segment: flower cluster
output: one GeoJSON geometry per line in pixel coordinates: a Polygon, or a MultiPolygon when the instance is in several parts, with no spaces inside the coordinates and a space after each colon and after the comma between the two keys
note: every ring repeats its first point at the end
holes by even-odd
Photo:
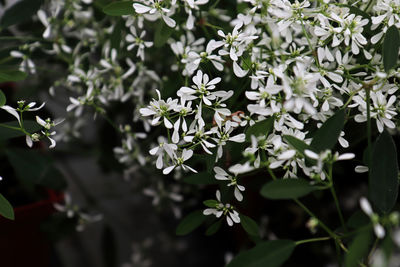
{"type": "MultiPolygon", "coordinates": [[[[397,41],[400,28],[400,11],[398,1],[383,0],[371,1],[342,1],[237,0],[237,5],[227,8],[222,1],[195,0],[136,0],[126,9],[127,2],[103,4],[88,0],[48,1],[37,13],[37,21],[44,25],[42,36],[50,45],[43,46],[35,40],[10,52],[10,56],[19,61],[21,71],[38,72],[32,55],[39,50],[68,64],[66,74],[56,78],[49,92],[53,97],[68,98],[66,123],[75,135],[87,114],[104,117],[118,132],[122,138],[113,150],[116,158],[125,168],[126,178],[137,171],[148,177],[149,166],[154,166],[158,174],[144,182],[144,194],[152,198],[154,205],[161,205],[162,198],[184,203],[183,199],[194,195],[177,193],[183,181],[194,174],[210,178],[221,187],[215,190],[217,200],[207,202],[203,215],[225,216],[229,226],[242,221],[236,208],[245,202],[249,190],[245,176],[255,171],[278,181],[281,177],[291,181],[302,176],[309,187],[321,189],[330,188],[337,202],[333,186],[333,166],[337,161],[358,159],[362,156],[346,150],[354,148],[346,123],[366,126],[368,149],[357,171],[371,169],[372,134],[394,133],[398,125],[400,66],[387,57],[398,58],[398,49],[387,50],[386,39],[397,41]],[[161,173],[176,179],[159,182],[161,173]],[[221,201],[226,197],[233,205],[221,201]],[[124,9],[117,10],[120,3],[124,9]],[[165,188],[173,188],[169,193],[165,188]]],[[[52,148],[55,143],[51,129],[57,123],[37,117],[37,121],[43,128],[40,136],[49,138],[52,148]]],[[[361,207],[372,220],[376,234],[380,239],[384,232],[371,208],[362,200],[361,207]]],[[[1,107],[21,121],[19,112],[33,110],[34,104],[22,105],[16,109],[6,106],[1,107]]],[[[26,134],[28,146],[40,137],[33,134],[26,134]]],[[[314,230],[321,222],[312,216],[310,227],[314,230]]],[[[174,214],[181,214],[173,204],[174,214]]]]}

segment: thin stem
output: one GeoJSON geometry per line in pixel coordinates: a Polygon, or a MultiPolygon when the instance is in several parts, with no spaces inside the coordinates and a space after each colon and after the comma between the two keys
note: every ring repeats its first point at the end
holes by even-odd
{"type": "Polygon", "coordinates": [[[346,232],[347,230],[347,229],[342,212],[341,211],[338,199],[333,185],[332,183],[332,187],[331,185],[330,189],[332,196],[333,196],[337,211],[338,211],[339,216],[342,226],[345,230],[346,232]]]}
{"type": "Polygon", "coordinates": [[[21,128],[17,127],[4,124],[1,124],[0,122],[0,127],[2,127],[11,129],[20,131],[24,132],[23,131],[21,128]]]}
{"type": "Polygon", "coordinates": [[[317,57],[316,52],[313,47],[310,39],[305,27],[304,22],[304,21],[301,16],[301,13],[299,13],[299,20],[300,18],[303,33],[305,36],[307,40],[309,46],[312,52],[312,54],[314,58],[315,62],[319,69],[320,66],[319,61],[317,57]]]}
{"type": "Polygon", "coordinates": [[[371,249],[369,254],[367,258],[367,265],[369,261],[370,262],[372,256],[375,251],[377,246],[379,242],[379,238],[376,238],[373,245],[372,249],[371,249]]]}
{"type": "Polygon", "coordinates": [[[277,180],[277,178],[275,174],[273,172],[268,166],[267,169],[267,170],[270,175],[271,176],[273,180],[277,180]]]}
{"type": "Polygon", "coordinates": [[[311,211],[300,201],[297,199],[293,199],[302,209],[312,217],[316,219],[317,220],[319,225],[334,239],[337,240],[338,238],[338,236],[327,226],[311,211]]]}
{"type": "Polygon", "coordinates": [[[332,237],[329,236],[327,237],[314,238],[302,240],[295,242],[296,245],[298,245],[306,243],[316,242],[328,240],[332,238],[332,237]]]}
{"type": "MultiPolygon", "coordinates": [[[[372,161],[371,146],[371,124],[370,105],[370,88],[367,87],[366,90],[366,95],[367,113],[367,139],[368,145],[367,149],[368,161],[368,167],[370,170],[371,166],[372,161]]],[[[368,172],[370,175],[370,171],[368,172]]]]}
{"type": "Polygon", "coordinates": [[[328,179],[330,180],[330,190],[334,200],[339,217],[341,222],[342,226],[347,233],[347,228],[344,219],[339,203],[336,192],[335,191],[334,187],[332,173],[333,165],[332,163],[329,167],[329,175],[328,179]]]}

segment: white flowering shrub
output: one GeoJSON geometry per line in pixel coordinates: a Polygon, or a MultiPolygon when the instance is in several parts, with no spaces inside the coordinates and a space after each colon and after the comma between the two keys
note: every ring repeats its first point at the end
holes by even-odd
{"type": "MultiPolygon", "coordinates": [[[[398,134],[398,103],[400,76],[399,52],[400,46],[400,2],[391,0],[336,1],[242,0],[232,1],[184,0],[140,0],[134,1],[48,0],[34,10],[34,21],[42,26],[38,38],[25,39],[25,43],[9,53],[9,57],[18,62],[20,71],[37,75],[38,70],[33,55],[37,52],[63,66],[63,72],[56,75],[48,93],[53,97],[63,99],[68,116],[56,136],[49,129],[57,123],[37,117],[37,122],[43,127],[42,136],[47,137],[53,148],[56,139],[65,141],[80,137],[80,131],[89,115],[100,115],[113,126],[122,139],[113,151],[127,178],[133,177],[136,172],[151,173],[152,177],[145,184],[144,194],[153,198],[153,205],[168,204],[175,217],[180,218],[186,199],[195,199],[194,190],[203,190],[204,206],[187,215],[177,227],[177,235],[186,234],[203,224],[207,226],[207,235],[215,234],[225,223],[233,229],[240,224],[256,244],[234,257],[227,266],[279,266],[289,259],[295,247],[312,242],[328,243],[338,256],[335,263],[347,266],[368,266],[378,259],[388,265],[398,243],[394,234],[399,224],[398,207],[398,164],[396,146],[398,134]],[[262,214],[254,214],[248,204],[254,199],[293,200],[309,219],[303,224],[310,229],[310,238],[290,241],[287,236],[268,238],[258,224],[262,214]],[[355,175],[362,178],[368,189],[350,199],[359,208],[345,208],[345,202],[336,191],[343,191],[343,181],[355,175]],[[326,208],[322,204],[312,211],[300,198],[317,200],[322,194],[336,209],[335,219],[326,222],[319,214],[326,208]],[[116,116],[115,106],[128,108],[116,116]],[[252,177],[262,177],[261,183],[252,177]]],[[[34,105],[21,105],[18,109],[1,106],[20,121],[18,110],[31,111],[34,105]]],[[[8,26],[14,23],[6,11],[1,21],[8,26]]],[[[28,145],[40,137],[26,133],[28,145]]]]}

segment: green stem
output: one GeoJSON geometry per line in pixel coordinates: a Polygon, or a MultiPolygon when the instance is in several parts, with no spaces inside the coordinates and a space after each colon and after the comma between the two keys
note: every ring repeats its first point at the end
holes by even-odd
{"type": "Polygon", "coordinates": [[[275,174],[273,172],[268,166],[267,169],[267,170],[270,175],[271,176],[273,180],[277,180],[277,178],[275,174]]]}
{"type": "Polygon", "coordinates": [[[339,217],[343,228],[347,233],[347,228],[344,219],[339,203],[335,190],[333,182],[333,177],[332,173],[333,165],[332,163],[329,167],[329,176],[328,178],[330,182],[330,190],[334,200],[339,217]]]}
{"type": "Polygon", "coordinates": [[[331,239],[331,238],[329,235],[328,237],[324,237],[314,238],[302,240],[296,241],[295,244],[298,245],[306,243],[316,242],[323,241],[331,239]]]}
{"type": "Polygon", "coordinates": [[[379,238],[376,238],[373,245],[372,249],[371,249],[369,254],[367,258],[367,265],[369,261],[370,262],[372,256],[375,251],[377,246],[379,242],[379,238]]]}
{"type": "MultiPolygon", "coordinates": [[[[370,106],[370,88],[365,88],[366,90],[366,95],[367,113],[367,139],[368,145],[367,150],[368,160],[367,164],[369,169],[371,168],[372,159],[371,148],[371,125],[370,106]]],[[[368,173],[370,174],[370,170],[368,173]]]]}
{"type": "Polygon", "coordinates": [[[333,183],[332,184],[330,188],[331,193],[334,199],[334,200],[338,213],[342,226],[347,233],[347,228],[344,219],[343,214],[342,214],[338,199],[334,188],[333,183]]]}
{"type": "Polygon", "coordinates": [[[327,226],[311,211],[300,201],[297,199],[292,199],[310,216],[314,218],[318,221],[318,223],[321,227],[322,228],[336,241],[338,238],[338,236],[327,226]]]}
{"type": "Polygon", "coordinates": [[[301,16],[301,14],[299,11],[299,20],[300,18],[303,33],[305,36],[307,40],[309,46],[312,52],[312,54],[314,58],[316,64],[319,69],[320,67],[319,61],[316,55],[316,50],[315,52],[313,45],[312,47],[311,41],[305,27],[304,22],[304,21],[301,16]]]}
{"type": "Polygon", "coordinates": [[[20,131],[24,132],[23,131],[21,128],[8,125],[2,124],[0,122],[0,127],[8,128],[11,129],[19,131],[20,131]]]}

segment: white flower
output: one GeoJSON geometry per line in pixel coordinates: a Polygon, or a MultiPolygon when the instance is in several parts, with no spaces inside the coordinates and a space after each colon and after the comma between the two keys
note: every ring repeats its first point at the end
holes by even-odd
{"type": "Polygon", "coordinates": [[[178,155],[175,153],[173,155],[173,159],[172,157],[173,163],[173,165],[167,167],[163,170],[163,174],[167,175],[168,174],[174,169],[179,166],[180,167],[185,170],[187,169],[195,173],[197,173],[197,171],[183,163],[192,157],[193,153],[193,151],[191,150],[183,149],[180,156],[176,156],[178,155]]]}
{"type": "MultiPolygon", "coordinates": [[[[371,106],[371,118],[375,118],[377,127],[379,132],[383,132],[385,126],[392,129],[396,127],[395,123],[392,121],[395,115],[397,115],[396,108],[392,106],[396,101],[396,96],[394,95],[388,96],[387,94],[386,96],[380,91],[376,92],[370,91],[370,97],[373,103],[373,106],[371,106]],[[389,98],[387,101],[387,96],[389,98]]],[[[358,96],[353,97],[354,104],[350,106],[353,107],[358,106],[358,109],[363,113],[355,115],[355,121],[359,122],[363,122],[367,120],[367,104],[365,100],[365,95],[360,92],[358,96]]]]}
{"type": "Polygon", "coordinates": [[[135,3],[134,2],[133,7],[138,14],[144,14],[146,13],[151,14],[155,14],[157,11],[164,21],[169,27],[173,28],[176,26],[176,22],[166,14],[171,12],[172,11],[164,7],[162,7],[164,1],[160,0],[148,0],[149,4],[150,5],[144,5],[139,3],[135,3]]]}
{"type": "Polygon", "coordinates": [[[317,161],[316,165],[312,167],[312,170],[316,173],[321,173],[321,180],[325,179],[325,175],[323,171],[323,167],[325,162],[327,162],[332,163],[336,161],[347,160],[353,159],[356,155],[352,153],[345,153],[341,155],[337,152],[334,154],[329,150],[322,151],[318,154],[310,150],[306,149],[305,148],[304,153],[307,157],[308,157],[317,161]]]}
{"type": "Polygon", "coordinates": [[[368,200],[364,197],[363,197],[361,198],[360,199],[360,206],[364,213],[369,216],[373,224],[374,228],[375,235],[380,239],[383,239],[385,236],[385,230],[383,226],[379,223],[379,216],[375,213],[374,213],[368,200]]]}
{"type": "Polygon", "coordinates": [[[228,120],[222,128],[216,127],[212,128],[211,131],[213,131],[217,136],[217,138],[213,138],[213,139],[218,145],[217,156],[216,161],[220,158],[221,158],[223,153],[222,146],[226,145],[226,142],[229,141],[240,143],[244,142],[245,140],[245,134],[241,133],[233,136],[231,136],[232,131],[239,125],[235,122],[231,122],[233,121],[228,120]]]}
{"type": "Polygon", "coordinates": [[[218,77],[210,80],[208,75],[203,73],[200,69],[197,73],[192,79],[195,85],[192,86],[192,88],[186,87],[182,87],[178,90],[177,95],[185,100],[194,100],[199,98],[208,106],[212,105],[211,101],[215,100],[217,96],[215,93],[209,92],[215,89],[215,85],[221,81],[221,78],[218,77]]]}
{"type": "Polygon", "coordinates": [[[230,175],[221,168],[219,167],[214,167],[214,172],[216,173],[215,178],[218,180],[227,180],[231,182],[227,185],[230,186],[234,186],[234,194],[235,198],[239,201],[241,201],[243,200],[243,196],[241,192],[241,191],[245,191],[245,187],[241,185],[237,184],[237,178],[236,176],[234,177],[230,175]]]}
{"type": "Polygon", "coordinates": [[[159,145],[151,149],[149,152],[152,156],[157,155],[156,165],[157,169],[162,169],[163,167],[163,159],[165,155],[164,152],[171,158],[173,158],[175,153],[178,148],[175,144],[170,144],[166,142],[165,143],[165,138],[159,138],[159,145]]]}
{"type": "Polygon", "coordinates": [[[132,43],[127,46],[128,51],[132,50],[134,47],[138,47],[136,56],[140,57],[140,58],[143,62],[145,58],[145,54],[144,49],[153,46],[153,42],[149,41],[144,41],[143,39],[144,35],[145,37],[146,31],[142,31],[139,35],[137,32],[135,27],[131,26],[130,28],[131,34],[126,35],[126,41],[130,43],[132,43]]]}
{"type": "Polygon", "coordinates": [[[178,103],[178,99],[173,100],[169,97],[165,103],[165,101],[161,99],[161,95],[159,91],[157,89],[156,91],[158,96],[158,100],[153,99],[150,103],[150,105],[146,108],[142,108],[139,110],[143,117],[144,116],[153,116],[153,118],[151,122],[152,125],[157,125],[162,117],[165,127],[169,129],[173,128],[173,125],[168,118],[169,116],[170,111],[172,111],[177,108],[178,103]]]}
{"type": "Polygon", "coordinates": [[[226,220],[229,226],[233,226],[234,223],[240,223],[240,219],[239,214],[234,208],[233,206],[228,203],[224,205],[221,201],[221,194],[219,190],[216,191],[217,204],[212,208],[208,208],[203,211],[204,216],[205,215],[215,215],[219,219],[222,215],[226,216],[226,220]]]}

